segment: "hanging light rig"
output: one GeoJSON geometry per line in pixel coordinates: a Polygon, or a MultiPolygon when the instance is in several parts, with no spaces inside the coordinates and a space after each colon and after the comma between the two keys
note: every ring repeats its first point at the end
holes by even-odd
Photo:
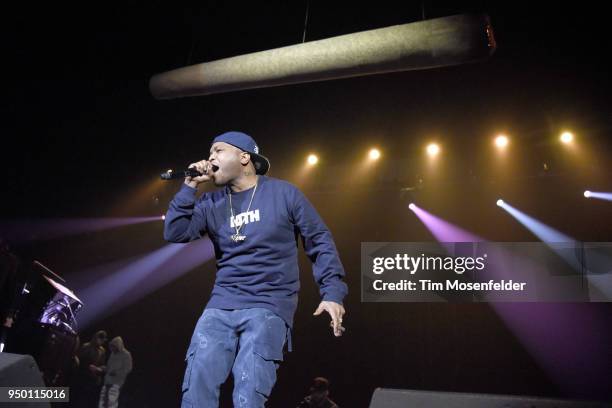
{"type": "Polygon", "coordinates": [[[475,62],[487,59],[497,49],[489,17],[485,15],[462,14],[361,32],[223,59],[189,66],[154,75],[150,80],[149,86],[152,94],[156,99],[165,99],[222,93],[242,90],[330,80],[393,72],[429,69],[475,62]]]}

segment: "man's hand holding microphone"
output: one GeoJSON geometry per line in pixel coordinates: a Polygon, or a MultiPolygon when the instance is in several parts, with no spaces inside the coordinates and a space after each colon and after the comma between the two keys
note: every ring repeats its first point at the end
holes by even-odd
{"type": "Polygon", "coordinates": [[[203,175],[192,177],[194,176],[186,176],[184,183],[192,188],[196,188],[201,183],[210,181],[212,178],[212,165],[209,161],[205,160],[198,161],[200,162],[193,163],[188,166],[189,169],[195,169],[203,175]]]}

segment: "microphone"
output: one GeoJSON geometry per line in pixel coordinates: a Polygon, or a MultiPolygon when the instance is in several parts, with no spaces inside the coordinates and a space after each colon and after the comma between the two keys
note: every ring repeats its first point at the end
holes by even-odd
{"type": "Polygon", "coordinates": [[[161,174],[160,176],[162,180],[168,180],[183,179],[186,177],[196,177],[204,175],[198,171],[194,168],[190,168],[183,171],[179,171],[175,172],[171,170],[169,170],[161,174]]]}
{"type": "MultiPolygon", "coordinates": [[[[186,177],[198,177],[208,173],[209,172],[203,173],[200,172],[194,168],[189,168],[183,171],[179,171],[175,172],[171,170],[169,170],[161,174],[160,176],[162,180],[168,180],[183,179],[186,177]]],[[[212,171],[214,172],[218,170],[218,166],[212,165],[212,171]]]]}

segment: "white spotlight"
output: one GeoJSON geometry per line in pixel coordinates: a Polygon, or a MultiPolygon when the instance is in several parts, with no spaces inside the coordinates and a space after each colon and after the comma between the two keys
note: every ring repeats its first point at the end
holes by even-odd
{"type": "Polygon", "coordinates": [[[503,149],[508,146],[509,141],[508,137],[504,135],[498,135],[495,139],[495,144],[498,148],[503,149]]]}
{"type": "Polygon", "coordinates": [[[570,132],[563,132],[560,137],[561,142],[568,144],[572,142],[574,137],[572,133],[570,132]]]}
{"type": "Polygon", "coordinates": [[[413,211],[414,211],[416,207],[414,203],[410,203],[408,206],[409,209],[413,211]]]}
{"type": "Polygon", "coordinates": [[[379,150],[375,148],[374,148],[369,151],[369,158],[372,160],[377,160],[380,158],[381,154],[379,150]]]}
{"type": "Polygon", "coordinates": [[[498,199],[496,203],[497,205],[501,207],[502,206],[504,205],[504,201],[502,199],[498,199]]]}
{"type": "Polygon", "coordinates": [[[591,192],[589,190],[585,190],[587,191],[584,191],[584,197],[586,198],[590,198],[591,196],[591,192]]]}
{"type": "Polygon", "coordinates": [[[432,143],[428,145],[426,149],[427,153],[430,157],[434,157],[438,155],[440,151],[440,149],[439,145],[435,143],[432,143]]]}

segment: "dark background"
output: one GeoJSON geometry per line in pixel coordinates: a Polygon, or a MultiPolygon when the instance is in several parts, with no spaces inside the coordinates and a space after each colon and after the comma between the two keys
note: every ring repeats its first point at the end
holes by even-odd
{"type": "MultiPolygon", "coordinates": [[[[4,14],[4,90],[2,212],[4,220],[162,215],[179,182],[163,184],[131,205],[123,205],[138,187],[151,182],[164,169],[182,167],[205,156],[213,136],[232,128],[252,134],[272,164],[271,175],[299,183],[332,230],[348,275],[347,335],[337,340],[330,333],[327,318],[310,318],[319,300],[306,258],[301,258],[302,287],[294,334],[294,351],[286,356],[269,406],[293,406],[306,392],[313,376],[324,375],[332,381],[332,397],[342,406],[366,406],[375,387],[535,395],[611,400],[605,377],[612,378],[611,351],[598,356],[598,367],[582,367],[583,381],[570,386],[558,384],[487,304],[376,304],[360,302],[359,253],[363,241],[426,241],[434,239],[406,206],[408,199],[443,218],[492,241],[532,241],[538,239],[494,204],[501,197],[534,217],[581,241],[612,241],[612,204],[582,198],[583,190],[612,191],[609,36],[604,8],[593,3],[477,2],[450,5],[439,2],[312,2],[306,41],[420,20],[473,11],[490,14],[499,48],[488,62],[426,71],[408,72],[156,102],[147,91],[150,75],[181,66],[299,43],[302,39],[306,2],[202,2],[196,7],[182,7],[163,2],[140,4],[23,5],[4,14]],[[379,146],[384,154],[377,168],[354,180],[349,176],[370,146],[379,146]],[[492,154],[490,139],[500,131],[511,135],[511,157],[504,164],[492,154]],[[426,165],[422,146],[433,137],[443,145],[443,154],[435,172],[426,165]],[[583,154],[570,158],[556,140],[562,129],[572,129],[583,154]],[[294,177],[310,150],[318,152],[322,162],[306,181],[294,177]],[[415,187],[413,194],[400,194],[402,187],[415,187]]],[[[135,360],[135,368],[123,392],[130,406],[159,407],[178,406],[185,348],[213,284],[215,265],[209,262],[126,308],[82,330],[85,339],[98,327],[123,337],[135,360]]],[[[39,259],[66,277],[86,268],[163,247],[161,222],[55,240],[34,241],[14,247],[19,256],[39,259]]],[[[612,309],[609,304],[553,305],[561,316],[576,310],[590,317],[595,344],[574,344],[571,358],[602,344],[612,344],[612,309]]],[[[528,317],[536,304],[518,306],[515,312],[528,317]]],[[[545,340],[553,344],[565,335],[551,330],[545,340]]]]}

